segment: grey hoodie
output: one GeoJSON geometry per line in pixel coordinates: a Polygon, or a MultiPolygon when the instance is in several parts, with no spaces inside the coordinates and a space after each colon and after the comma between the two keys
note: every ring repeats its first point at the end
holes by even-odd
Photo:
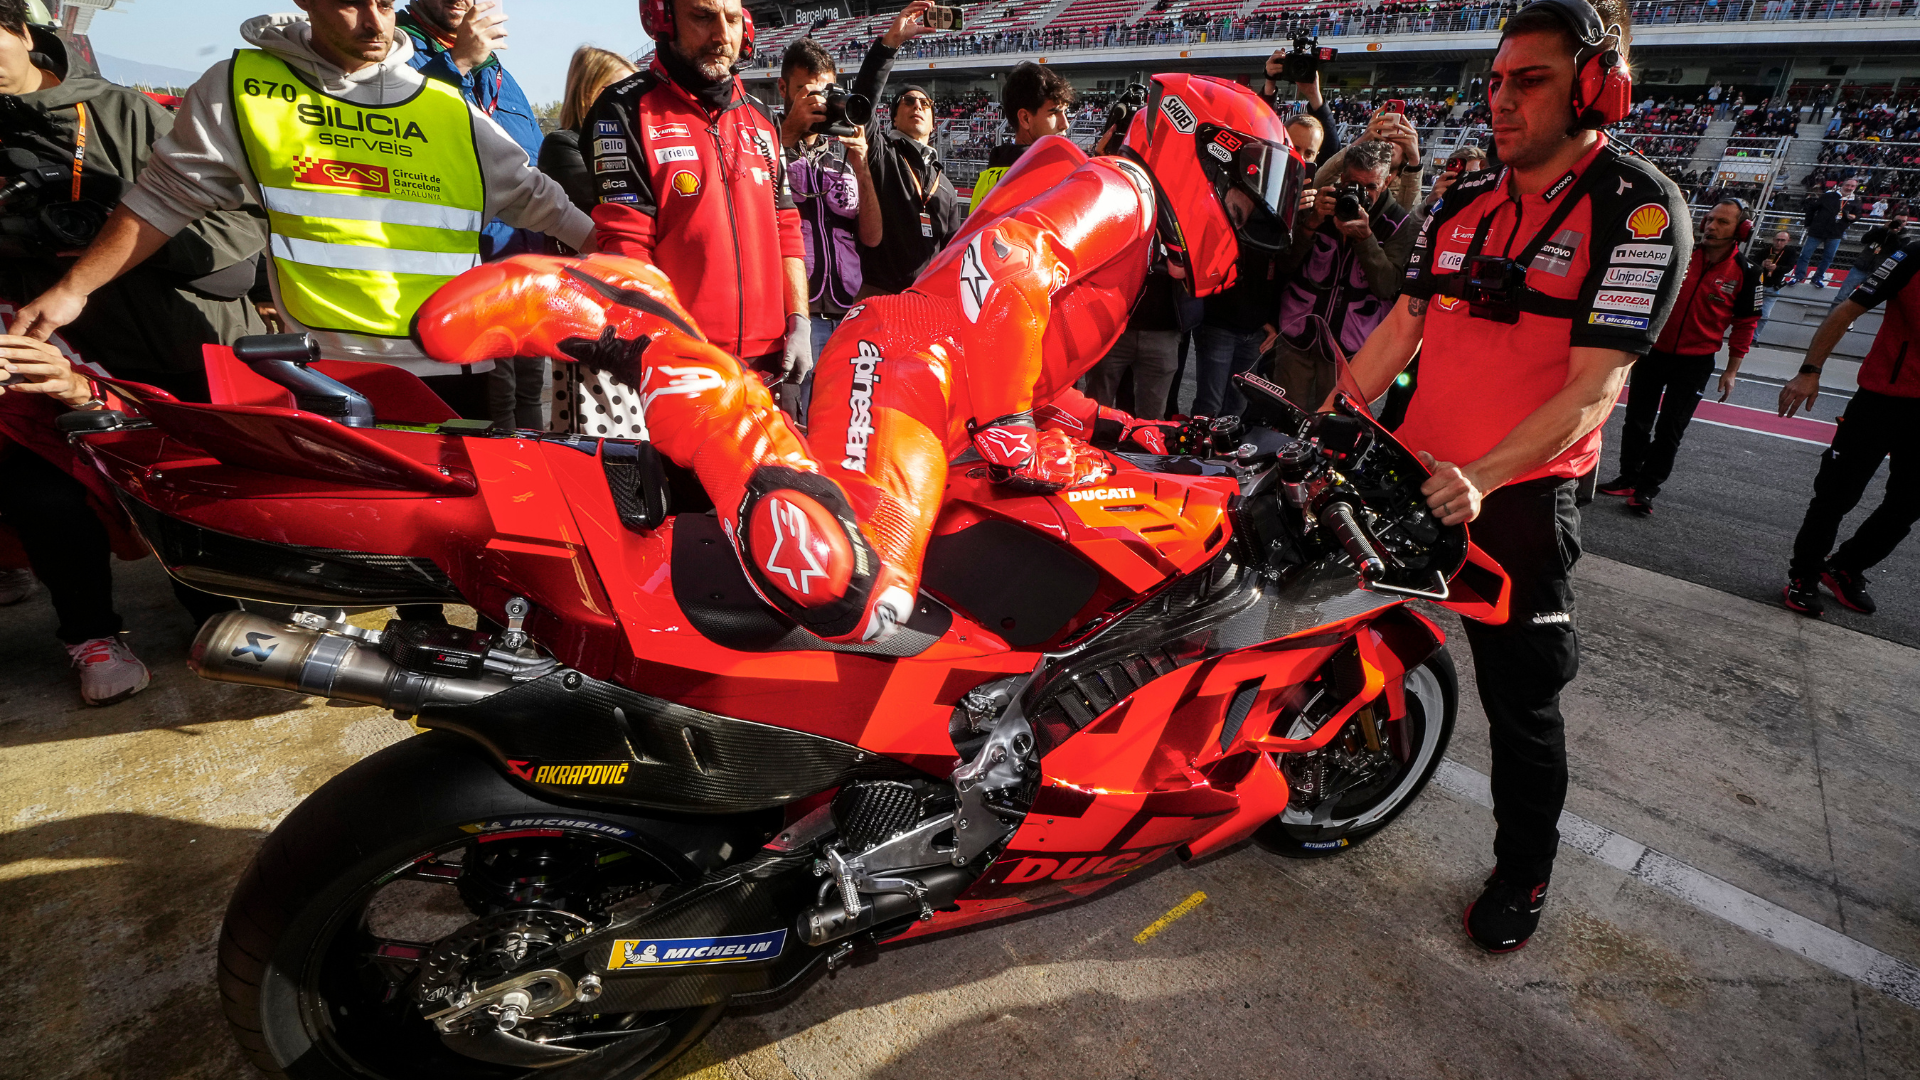
{"type": "MultiPolygon", "coordinates": [[[[209,212],[260,203],[233,113],[229,59],[213,66],[188,90],[170,134],[160,141],[137,186],[123,198],[125,207],[170,236],[209,212]]],[[[553,236],[576,250],[587,250],[593,222],[572,204],[559,184],[530,166],[526,152],[491,119],[474,109],[474,133],[486,194],[484,217],[553,236]]],[[[406,34],[397,34],[386,60],[350,74],[321,58],[310,46],[310,24],[302,13],[254,17],[242,25],[241,36],[250,44],[274,54],[333,97],[361,104],[382,105],[404,100],[419,91],[425,77],[408,65],[414,49],[406,34]]],[[[315,331],[324,356],[386,362],[421,375],[450,375],[458,369],[429,360],[411,340],[315,331]]],[[[287,316],[276,271],[272,278],[276,302],[291,331],[304,329],[287,316]]],[[[490,362],[472,370],[488,370],[490,362]]]]}

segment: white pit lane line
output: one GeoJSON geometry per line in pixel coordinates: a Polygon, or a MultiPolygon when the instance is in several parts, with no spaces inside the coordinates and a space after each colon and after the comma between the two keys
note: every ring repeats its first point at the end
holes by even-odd
{"type": "MultiPolygon", "coordinates": [[[[1875,989],[1911,1007],[1920,1008],[1920,969],[1584,818],[1563,811],[1558,823],[1562,843],[1700,910],[1764,938],[1811,961],[1875,989]]],[[[1445,791],[1491,810],[1490,778],[1447,758],[1435,773],[1434,782],[1445,791]]]]}

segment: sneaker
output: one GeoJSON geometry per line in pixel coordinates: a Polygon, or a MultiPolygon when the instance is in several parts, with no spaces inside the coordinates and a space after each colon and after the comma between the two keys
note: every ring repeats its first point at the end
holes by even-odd
{"type": "Polygon", "coordinates": [[[1810,617],[1820,617],[1824,610],[1824,604],[1819,594],[1818,585],[1814,579],[1803,577],[1791,577],[1782,591],[1783,604],[1791,610],[1810,617]]]}
{"type": "Polygon", "coordinates": [[[1866,591],[1867,581],[1862,574],[1837,569],[1830,566],[1821,574],[1821,581],[1842,605],[1852,610],[1869,615],[1875,614],[1877,608],[1876,603],[1866,591]]]}
{"type": "Polygon", "coordinates": [[[26,568],[0,570],[0,606],[10,606],[21,602],[33,592],[35,585],[35,579],[30,569],[26,568]]]}
{"type": "Polygon", "coordinates": [[[145,689],[150,684],[150,672],[118,636],[91,639],[80,644],[66,646],[74,667],[80,671],[81,693],[84,702],[91,706],[105,706],[124,700],[145,689]]]}
{"type": "Polygon", "coordinates": [[[1522,882],[1508,878],[1496,869],[1480,895],[1467,909],[1463,919],[1463,926],[1474,942],[1489,952],[1497,954],[1515,951],[1525,946],[1537,928],[1548,885],[1547,881],[1522,882]]]}
{"type": "Polygon", "coordinates": [[[1653,501],[1651,497],[1642,495],[1636,491],[1627,498],[1626,506],[1628,510],[1641,517],[1650,517],[1653,513],[1653,501]]]}
{"type": "Polygon", "coordinates": [[[1597,489],[1599,494],[1616,497],[1627,496],[1632,494],[1634,490],[1634,484],[1627,476],[1623,475],[1613,480],[1600,485],[1597,489]]]}

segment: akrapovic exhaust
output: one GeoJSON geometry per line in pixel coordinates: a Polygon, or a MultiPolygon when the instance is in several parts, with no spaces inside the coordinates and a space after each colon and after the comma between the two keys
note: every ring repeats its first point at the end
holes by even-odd
{"type": "Polygon", "coordinates": [[[371,646],[342,634],[318,631],[242,611],[231,611],[209,618],[197,636],[190,651],[189,668],[205,679],[263,686],[376,705],[412,714],[429,704],[465,704],[480,700],[513,686],[508,679],[487,675],[469,679],[423,674],[399,666],[371,646]]]}

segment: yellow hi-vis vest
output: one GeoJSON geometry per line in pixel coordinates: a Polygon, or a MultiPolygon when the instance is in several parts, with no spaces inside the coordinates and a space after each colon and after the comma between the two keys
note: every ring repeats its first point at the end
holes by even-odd
{"type": "Polygon", "coordinates": [[[271,252],[286,313],[308,328],[381,337],[407,337],[414,313],[439,286],[479,263],[484,188],[468,104],[455,89],[431,78],[407,101],[381,107],[348,102],[315,89],[278,57],[260,50],[240,50],[232,62],[232,97],[237,125],[268,216],[271,252]]]}

